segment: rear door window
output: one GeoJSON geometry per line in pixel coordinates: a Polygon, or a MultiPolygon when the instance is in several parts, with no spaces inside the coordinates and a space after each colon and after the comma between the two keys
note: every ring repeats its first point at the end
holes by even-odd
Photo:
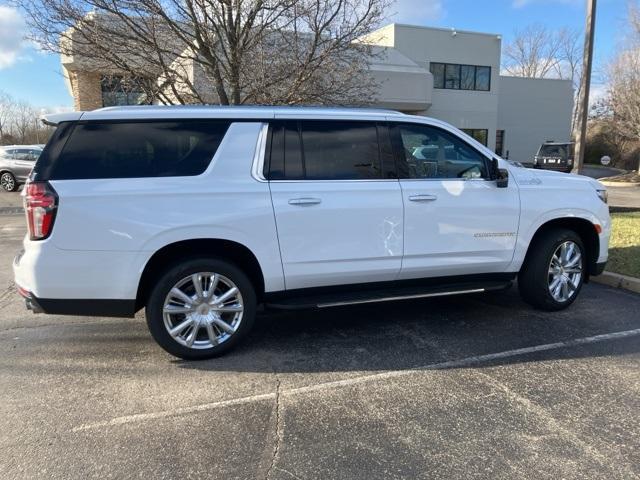
{"type": "Polygon", "coordinates": [[[395,175],[394,168],[388,165],[393,162],[387,129],[378,125],[374,122],[354,121],[305,121],[275,122],[272,126],[272,136],[268,179],[273,180],[293,180],[297,179],[316,180],[363,180],[383,178],[382,162],[391,177],[395,175]],[[381,142],[380,136],[384,137],[381,142]]]}
{"type": "Polygon", "coordinates": [[[29,149],[17,149],[15,152],[14,158],[15,160],[26,161],[31,161],[35,160],[35,158],[33,154],[33,150],[29,149]]]}
{"type": "Polygon", "coordinates": [[[203,173],[211,161],[229,126],[229,121],[189,120],[187,121],[149,121],[131,122],[111,121],[81,122],[75,125],[60,155],[48,166],[47,179],[55,180],[78,179],[160,177],[175,176],[193,176],[203,173]]]}
{"type": "Polygon", "coordinates": [[[565,145],[543,145],[540,149],[540,156],[550,157],[554,157],[567,158],[567,149],[565,145]]]}

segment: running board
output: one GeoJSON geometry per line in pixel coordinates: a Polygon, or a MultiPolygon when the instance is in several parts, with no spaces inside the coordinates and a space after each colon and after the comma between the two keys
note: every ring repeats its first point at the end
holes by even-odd
{"type": "MultiPolygon", "coordinates": [[[[463,284],[432,287],[410,287],[358,290],[345,293],[328,293],[306,294],[304,290],[288,295],[284,292],[279,298],[267,299],[264,304],[268,308],[282,310],[309,309],[317,309],[385,302],[468,294],[472,294],[505,289],[511,286],[511,281],[496,281],[477,284],[463,284]]],[[[348,288],[348,285],[341,288],[348,288]]]]}

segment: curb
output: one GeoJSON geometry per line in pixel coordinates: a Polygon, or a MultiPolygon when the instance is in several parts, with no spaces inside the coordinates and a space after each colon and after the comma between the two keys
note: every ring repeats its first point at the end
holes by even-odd
{"type": "Polygon", "coordinates": [[[591,280],[595,282],[616,288],[624,289],[636,293],[640,293],[640,279],[633,277],[606,271],[600,275],[592,277],[591,280]]]}
{"type": "Polygon", "coordinates": [[[618,187],[627,188],[640,187],[640,183],[624,182],[615,182],[605,181],[599,180],[600,183],[605,186],[610,187],[618,187]]]}

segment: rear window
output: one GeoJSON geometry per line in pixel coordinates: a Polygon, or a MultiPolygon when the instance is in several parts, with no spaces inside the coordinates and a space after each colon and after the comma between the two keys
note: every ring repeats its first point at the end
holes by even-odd
{"type": "Polygon", "coordinates": [[[554,157],[567,158],[570,147],[569,145],[542,145],[539,152],[538,156],[550,157],[554,157]]]}
{"type": "Polygon", "coordinates": [[[59,127],[37,163],[35,176],[36,180],[51,180],[188,176],[198,175],[204,172],[211,161],[229,126],[229,122],[204,120],[188,121],[92,122],[78,122],[69,134],[62,131],[66,127],[59,127]],[[63,149],[59,144],[64,143],[63,149]]]}

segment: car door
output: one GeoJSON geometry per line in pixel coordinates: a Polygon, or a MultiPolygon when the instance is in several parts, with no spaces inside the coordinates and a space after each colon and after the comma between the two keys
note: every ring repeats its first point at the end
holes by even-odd
{"type": "Polygon", "coordinates": [[[386,178],[386,171],[394,169],[390,142],[386,128],[373,122],[324,120],[278,121],[271,125],[270,155],[266,175],[269,181],[287,290],[291,289],[394,280],[400,271],[403,245],[403,203],[398,179],[386,178]]]}
{"type": "Polygon", "coordinates": [[[25,181],[33,167],[37,158],[36,151],[33,149],[23,149],[25,148],[15,150],[13,158],[14,174],[19,181],[25,181]]]}
{"type": "Polygon", "coordinates": [[[510,182],[507,188],[498,188],[496,182],[489,179],[490,159],[457,134],[432,124],[394,124],[392,133],[405,209],[404,250],[402,269],[400,275],[401,279],[505,272],[512,259],[517,237],[520,206],[516,182],[510,182]]]}

